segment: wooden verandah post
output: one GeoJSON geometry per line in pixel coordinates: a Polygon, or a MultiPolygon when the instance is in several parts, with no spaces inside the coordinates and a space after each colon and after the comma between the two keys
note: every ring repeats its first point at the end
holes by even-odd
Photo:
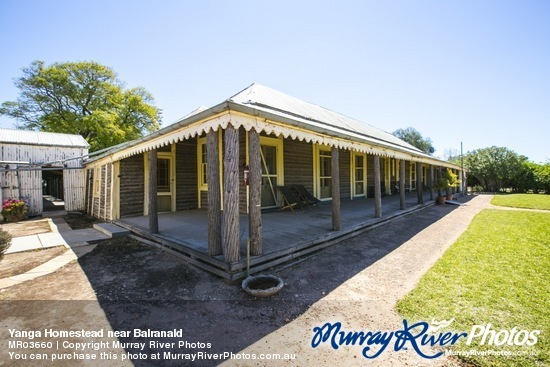
{"type": "MultiPolygon", "coordinates": [[[[442,168],[443,167],[439,166],[437,172],[438,170],[438,176],[437,174],[438,180],[442,177],[442,168]]],[[[442,195],[442,190],[440,187],[438,190],[438,197],[441,197],[442,195]]]]}
{"type": "Polygon", "coordinates": [[[158,218],[157,205],[157,150],[153,149],[148,152],[149,164],[149,174],[148,207],[149,229],[150,233],[155,234],[159,232],[158,218]]]}
{"type": "Polygon", "coordinates": [[[221,210],[219,160],[219,146],[218,131],[210,130],[207,134],[206,144],[207,156],[207,173],[208,195],[208,252],[210,256],[213,256],[222,254],[221,235],[221,210]]]}
{"type": "Polygon", "coordinates": [[[339,151],[338,147],[331,147],[331,184],[332,206],[332,230],[336,231],[340,230],[341,226],[340,221],[340,190],[339,167],[339,151]]]}
{"type": "Polygon", "coordinates": [[[430,200],[434,200],[434,169],[433,165],[430,165],[430,178],[429,182],[430,188],[430,200]]]}
{"type": "Polygon", "coordinates": [[[224,168],[223,173],[224,185],[222,225],[222,249],[226,262],[230,263],[235,262],[240,260],[240,248],[239,250],[240,238],[239,207],[239,169],[238,165],[239,157],[239,131],[229,124],[224,132],[224,168]]]}
{"type": "Polygon", "coordinates": [[[378,155],[374,155],[374,182],[375,200],[374,205],[375,203],[375,217],[380,218],[382,214],[381,201],[381,185],[380,178],[381,180],[380,163],[380,158],[378,155]]]}
{"type": "Polygon", "coordinates": [[[249,234],[251,255],[262,255],[262,230],[261,207],[261,171],[262,173],[261,163],[260,140],[258,132],[252,128],[248,133],[249,143],[249,174],[248,178],[249,182],[249,234]]]}
{"type": "Polygon", "coordinates": [[[417,204],[423,205],[422,204],[424,203],[423,196],[423,187],[422,172],[423,174],[422,166],[421,162],[416,162],[416,166],[417,194],[417,204]]]}
{"type": "Polygon", "coordinates": [[[399,181],[400,201],[400,209],[403,210],[406,208],[405,197],[406,199],[405,184],[405,180],[406,168],[405,166],[406,162],[403,158],[401,161],[400,159],[400,174],[399,181]]]}

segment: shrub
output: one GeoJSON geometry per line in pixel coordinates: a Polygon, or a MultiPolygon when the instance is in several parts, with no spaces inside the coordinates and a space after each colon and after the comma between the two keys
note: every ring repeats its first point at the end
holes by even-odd
{"type": "Polygon", "coordinates": [[[1,213],[5,221],[10,222],[16,222],[25,219],[25,216],[28,211],[28,206],[26,202],[22,200],[14,199],[5,199],[2,204],[2,209],[1,213]]]}
{"type": "Polygon", "coordinates": [[[0,260],[4,257],[4,253],[9,247],[10,246],[12,237],[9,233],[1,229],[0,230],[0,260]]]}

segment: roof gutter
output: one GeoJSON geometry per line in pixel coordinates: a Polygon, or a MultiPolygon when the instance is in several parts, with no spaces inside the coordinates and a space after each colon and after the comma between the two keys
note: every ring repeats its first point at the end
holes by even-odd
{"type": "MultiPolygon", "coordinates": [[[[108,151],[87,161],[86,163],[91,163],[118,152],[152,140],[160,136],[188,126],[224,112],[225,111],[232,111],[239,112],[268,120],[281,122],[281,123],[326,135],[348,140],[360,142],[371,145],[378,148],[394,150],[408,155],[412,157],[427,159],[436,162],[444,163],[447,165],[454,166],[452,163],[437,159],[422,152],[418,151],[413,151],[405,147],[400,146],[390,142],[386,144],[379,144],[380,139],[353,132],[347,131],[341,127],[333,126],[336,129],[342,130],[345,132],[340,132],[312,125],[311,123],[325,123],[301,116],[297,116],[293,118],[284,116],[249,106],[234,102],[229,99],[219,104],[180,120],[170,125],[150,134],[127,143],[120,144],[118,148],[108,151]],[[302,122],[297,119],[301,119],[312,122],[310,123],[302,122]]],[[[289,114],[283,111],[280,113],[289,114]]]]}
{"type": "Polygon", "coordinates": [[[186,118],[184,118],[170,125],[145,136],[126,143],[120,144],[120,148],[110,150],[107,147],[107,152],[87,161],[86,163],[90,163],[127,148],[133,147],[140,144],[154,139],[165,134],[193,124],[206,118],[221,113],[226,110],[229,110],[229,104],[225,101],[221,103],[198,113],[186,118]]]}

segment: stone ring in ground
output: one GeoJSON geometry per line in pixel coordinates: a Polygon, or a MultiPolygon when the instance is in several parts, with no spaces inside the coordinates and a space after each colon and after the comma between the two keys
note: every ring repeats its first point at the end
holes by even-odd
{"type": "Polygon", "coordinates": [[[249,276],[243,280],[242,285],[242,289],[247,293],[255,297],[268,297],[273,295],[279,292],[282,288],[284,284],[281,278],[273,275],[258,275],[254,276],[249,276]]]}

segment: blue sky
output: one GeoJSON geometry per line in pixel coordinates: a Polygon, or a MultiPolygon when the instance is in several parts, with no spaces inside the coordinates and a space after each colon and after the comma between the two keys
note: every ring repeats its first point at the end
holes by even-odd
{"type": "MultiPolygon", "coordinates": [[[[163,112],[163,124],[167,125],[201,105],[212,106],[256,82],[360,120],[388,131],[412,126],[434,141],[435,156],[442,156],[448,148],[459,153],[461,140],[465,151],[491,146],[505,146],[540,163],[550,158],[550,0],[511,1],[282,1],[232,1],[50,0],[46,1],[0,0],[0,102],[17,99],[18,93],[12,80],[22,75],[21,69],[38,59],[48,63],[70,61],[93,60],[113,68],[129,87],[142,86],[152,93],[163,112]]],[[[0,116],[0,127],[12,127],[16,121],[0,116]]]]}

